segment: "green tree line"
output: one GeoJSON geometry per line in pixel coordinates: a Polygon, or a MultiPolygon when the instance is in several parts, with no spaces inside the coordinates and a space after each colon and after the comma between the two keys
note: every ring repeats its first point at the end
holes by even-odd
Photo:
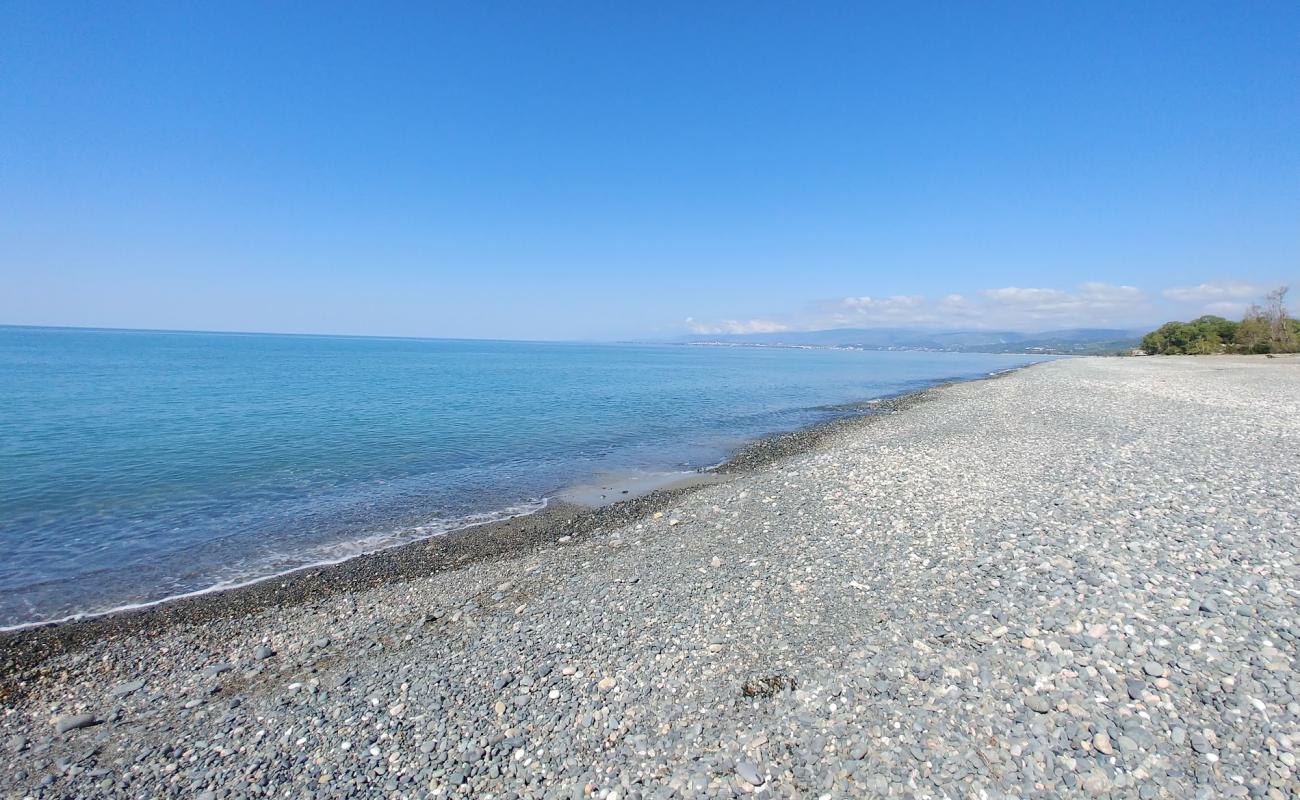
{"type": "Polygon", "coordinates": [[[1239,323],[1215,315],[1206,315],[1188,322],[1170,321],[1142,338],[1142,350],[1151,355],[1238,353],[1256,354],[1300,352],[1300,322],[1290,317],[1284,303],[1288,287],[1281,287],[1269,293],[1263,306],[1253,304],[1239,323]]]}

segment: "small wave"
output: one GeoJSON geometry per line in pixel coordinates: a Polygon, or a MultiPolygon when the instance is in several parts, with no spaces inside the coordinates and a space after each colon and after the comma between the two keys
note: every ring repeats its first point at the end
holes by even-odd
{"type": "Polygon", "coordinates": [[[422,525],[408,526],[327,545],[287,556],[300,562],[290,567],[267,573],[257,573],[255,566],[250,565],[247,576],[220,579],[205,587],[152,600],[75,613],[60,617],[0,626],[0,632],[8,632],[99,617],[156,606],[170,602],[240,588],[283,577],[306,570],[336,565],[357,557],[428,539],[485,524],[523,517],[539,512],[548,506],[550,498],[513,505],[496,511],[470,514],[454,519],[422,525]]]}

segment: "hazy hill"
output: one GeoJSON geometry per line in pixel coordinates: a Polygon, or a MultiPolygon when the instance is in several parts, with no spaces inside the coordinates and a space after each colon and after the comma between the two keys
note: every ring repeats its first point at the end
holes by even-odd
{"type": "Polygon", "coordinates": [[[894,328],[872,328],[868,329],[840,329],[742,334],[694,335],[680,340],[689,343],[708,343],[758,346],[823,347],[853,347],[865,349],[921,349],[966,352],[1030,352],[1085,353],[1110,352],[1137,347],[1141,336],[1140,332],[1118,329],[1069,329],[1032,333],[1009,331],[943,331],[894,328]]]}

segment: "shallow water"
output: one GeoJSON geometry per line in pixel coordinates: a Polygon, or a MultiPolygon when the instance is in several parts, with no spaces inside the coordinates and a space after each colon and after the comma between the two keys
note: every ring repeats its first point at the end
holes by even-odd
{"type": "Polygon", "coordinates": [[[695,347],[666,345],[604,345],[18,328],[0,328],[0,626],[24,623],[162,599],[342,558],[479,521],[535,509],[560,489],[615,472],[685,470],[715,463],[746,439],[846,413],[834,406],[912,390],[943,380],[975,377],[1042,359],[1026,356],[695,347]]]}

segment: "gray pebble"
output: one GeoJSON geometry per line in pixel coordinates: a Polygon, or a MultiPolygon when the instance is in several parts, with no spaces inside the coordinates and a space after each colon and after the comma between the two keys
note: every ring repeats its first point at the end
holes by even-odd
{"type": "Polygon", "coordinates": [[[92,714],[85,714],[67,715],[59,718],[55,723],[56,733],[61,734],[66,732],[91,726],[96,724],[96,717],[92,714]]]}

